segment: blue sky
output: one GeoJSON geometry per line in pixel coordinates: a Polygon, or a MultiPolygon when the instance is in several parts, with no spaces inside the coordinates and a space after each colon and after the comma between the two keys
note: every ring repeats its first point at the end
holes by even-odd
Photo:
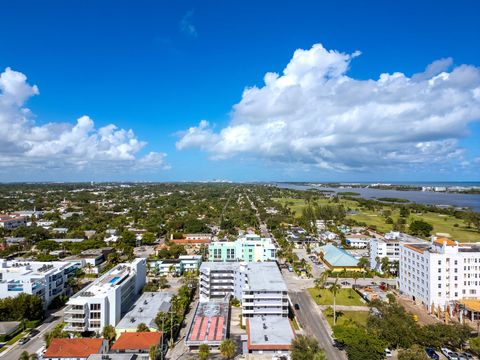
{"type": "Polygon", "coordinates": [[[225,179],[236,180],[316,180],[321,181],[480,180],[480,88],[477,78],[480,59],[478,15],[480,4],[474,2],[418,1],[389,2],[381,1],[337,1],[333,2],[301,1],[16,1],[2,4],[0,67],[3,77],[4,104],[0,104],[0,129],[7,137],[0,148],[0,181],[55,180],[152,180],[156,181],[225,179]],[[430,74],[418,76],[414,86],[392,76],[387,85],[378,81],[380,74],[403,73],[408,82],[435,60],[447,58],[430,74]],[[430,89],[427,82],[443,72],[451,74],[449,82],[430,89]],[[281,74],[278,82],[265,86],[264,77],[269,71],[281,74]],[[296,49],[304,49],[297,59],[309,69],[299,69],[292,59],[296,49]],[[412,99],[404,93],[430,91],[431,95],[412,99]],[[454,99],[440,110],[434,99],[454,99]],[[290,61],[294,70],[282,80],[282,73],[290,61]],[[384,92],[371,106],[365,107],[365,100],[384,92]],[[253,85],[261,90],[257,93],[241,94],[253,85]],[[339,91],[346,77],[355,83],[339,91]],[[291,82],[300,92],[285,88],[283,84],[291,82]],[[117,129],[98,130],[113,123],[117,129]],[[410,136],[396,136],[404,132],[415,133],[410,136]],[[473,65],[463,72],[462,64],[473,65]],[[410,109],[413,103],[424,110],[410,109]],[[369,123],[368,116],[378,117],[369,123]]]}

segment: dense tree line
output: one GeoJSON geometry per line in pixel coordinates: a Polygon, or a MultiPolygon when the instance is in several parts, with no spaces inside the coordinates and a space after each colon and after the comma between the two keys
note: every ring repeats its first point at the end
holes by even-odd
{"type": "Polygon", "coordinates": [[[0,321],[19,321],[28,320],[30,321],[43,319],[44,315],[43,301],[37,296],[24,293],[21,293],[17,296],[0,299],[0,321]]]}

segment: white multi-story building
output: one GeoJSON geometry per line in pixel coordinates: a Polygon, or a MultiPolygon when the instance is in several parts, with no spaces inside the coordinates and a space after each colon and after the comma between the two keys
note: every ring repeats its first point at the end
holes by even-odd
{"type": "Polygon", "coordinates": [[[430,310],[439,308],[443,309],[457,301],[465,299],[480,299],[480,243],[474,244],[463,244],[444,238],[434,238],[431,243],[402,244],[400,250],[400,263],[399,283],[401,293],[409,296],[418,303],[422,303],[430,310]]]}
{"type": "Polygon", "coordinates": [[[149,263],[150,268],[155,270],[160,275],[167,275],[173,273],[180,275],[186,272],[194,272],[198,271],[200,266],[202,262],[202,255],[182,255],[175,259],[165,259],[153,261],[149,263]]]}
{"type": "Polygon", "coordinates": [[[104,275],[82,290],[69,299],[65,312],[64,320],[66,323],[65,330],[78,332],[89,331],[93,331],[100,332],[106,324],[115,326],[121,319],[122,313],[125,313],[135,300],[145,284],[146,276],[146,260],[142,258],[137,258],[133,262],[124,264],[119,264],[104,275]]]}
{"type": "Polygon", "coordinates": [[[66,281],[71,277],[74,276],[77,266],[68,262],[46,262],[24,261],[12,260],[11,262],[0,258],[0,298],[14,297],[21,293],[25,293],[39,296],[43,301],[46,308],[55,297],[68,293],[70,289],[66,281]]]}
{"type": "Polygon", "coordinates": [[[276,263],[272,262],[244,263],[234,262],[228,263],[208,262],[201,265],[200,270],[200,301],[208,301],[217,299],[224,299],[229,296],[233,296],[241,301],[243,318],[258,316],[277,316],[288,317],[288,296],[287,289],[280,271],[276,263]]]}
{"type": "Polygon", "coordinates": [[[209,244],[209,261],[231,261],[235,262],[238,261],[251,262],[272,261],[276,261],[276,247],[270,238],[263,238],[255,234],[246,234],[241,236],[235,241],[217,241],[209,244]]]}
{"type": "Polygon", "coordinates": [[[372,237],[367,235],[361,234],[347,234],[346,236],[345,234],[346,242],[346,243],[349,247],[359,249],[363,249],[368,247],[372,238],[372,237]]]}
{"type": "Polygon", "coordinates": [[[15,229],[22,226],[26,226],[27,222],[27,221],[26,217],[20,216],[14,214],[10,215],[0,214],[0,228],[3,228],[9,230],[15,229]]]}
{"type": "Polygon", "coordinates": [[[419,243],[424,242],[422,239],[398,232],[389,232],[382,237],[372,238],[370,241],[370,268],[381,272],[381,259],[388,258],[391,267],[390,271],[395,273],[397,268],[396,264],[400,258],[400,248],[402,244],[411,243],[419,243]]]}

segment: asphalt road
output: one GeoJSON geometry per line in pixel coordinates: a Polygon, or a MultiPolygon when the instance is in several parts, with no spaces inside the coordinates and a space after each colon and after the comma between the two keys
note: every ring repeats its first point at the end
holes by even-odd
{"type": "Polygon", "coordinates": [[[48,332],[63,319],[63,314],[64,310],[62,309],[50,315],[37,329],[41,332],[38,334],[25,344],[23,345],[18,344],[18,342],[14,345],[0,354],[0,359],[5,360],[18,360],[22,352],[26,351],[30,354],[36,353],[39,350],[45,345],[44,338],[43,340],[44,334],[48,332]]]}
{"type": "Polygon", "coordinates": [[[318,340],[320,347],[324,349],[328,359],[331,360],[345,360],[346,358],[345,354],[337,349],[332,344],[332,340],[329,334],[330,332],[327,324],[325,324],[310,296],[306,291],[301,291],[297,292],[289,292],[290,298],[293,304],[299,304],[300,309],[295,311],[297,319],[307,335],[313,336],[318,340]]]}

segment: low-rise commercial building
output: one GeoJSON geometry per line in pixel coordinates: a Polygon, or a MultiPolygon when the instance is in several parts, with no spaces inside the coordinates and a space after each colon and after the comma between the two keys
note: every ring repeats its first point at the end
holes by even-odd
{"type": "Polygon", "coordinates": [[[292,342],[295,336],[295,333],[288,318],[284,317],[254,317],[246,319],[246,333],[247,331],[246,348],[248,353],[261,354],[271,353],[278,355],[287,355],[290,351],[292,342]]]}
{"type": "Polygon", "coordinates": [[[410,297],[415,301],[422,304],[433,312],[439,309],[443,311],[454,306],[456,302],[467,299],[480,299],[480,243],[468,243],[462,244],[446,238],[434,238],[431,243],[418,243],[402,244],[400,250],[400,260],[399,285],[401,293],[410,297]]]}
{"type": "Polygon", "coordinates": [[[195,310],[194,316],[188,330],[185,342],[189,348],[197,348],[202,344],[206,344],[212,347],[216,347],[220,346],[221,342],[226,339],[229,320],[229,304],[228,300],[222,301],[199,302],[195,310]]]}
{"type": "Polygon", "coordinates": [[[66,322],[65,330],[75,332],[91,331],[100,332],[105,325],[117,325],[121,318],[121,314],[126,312],[136,299],[138,295],[144,287],[146,278],[146,260],[142,258],[137,258],[132,263],[119,264],[104,275],[96,280],[91,284],[70,298],[65,309],[64,321],[66,322]]]}
{"type": "Polygon", "coordinates": [[[160,312],[167,312],[170,310],[173,293],[169,292],[144,292],[137,300],[116,326],[117,336],[125,332],[136,332],[138,325],[144,324],[152,331],[157,331],[159,330],[155,322],[156,315],[160,312]]]}
{"type": "Polygon", "coordinates": [[[321,246],[314,249],[314,252],[317,253],[322,262],[328,267],[328,269],[334,272],[338,272],[346,270],[349,271],[359,271],[363,270],[358,266],[358,260],[343,249],[337,247],[331,244],[326,244],[328,245],[321,246]]]}
{"type": "Polygon", "coordinates": [[[209,246],[209,261],[219,261],[223,262],[232,261],[254,262],[269,261],[276,261],[276,247],[270,238],[263,238],[255,234],[246,234],[241,236],[235,241],[231,242],[227,241],[222,241],[212,242],[209,246]]]}
{"type": "Polygon", "coordinates": [[[46,308],[55,297],[66,294],[71,290],[66,281],[71,277],[74,276],[77,268],[77,266],[68,262],[42,262],[30,261],[8,260],[0,259],[0,298],[14,297],[21,293],[25,293],[39,296],[43,301],[46,308]]]}
{"type": "Polygon", "coordinates": [[[23,216],[20,216],[13,214],[12,215],[0,214],[0,228],[3,228],[7,230],[12,230],[22,226],[26,226],[27,222],[27,218],[23,216]]]}

